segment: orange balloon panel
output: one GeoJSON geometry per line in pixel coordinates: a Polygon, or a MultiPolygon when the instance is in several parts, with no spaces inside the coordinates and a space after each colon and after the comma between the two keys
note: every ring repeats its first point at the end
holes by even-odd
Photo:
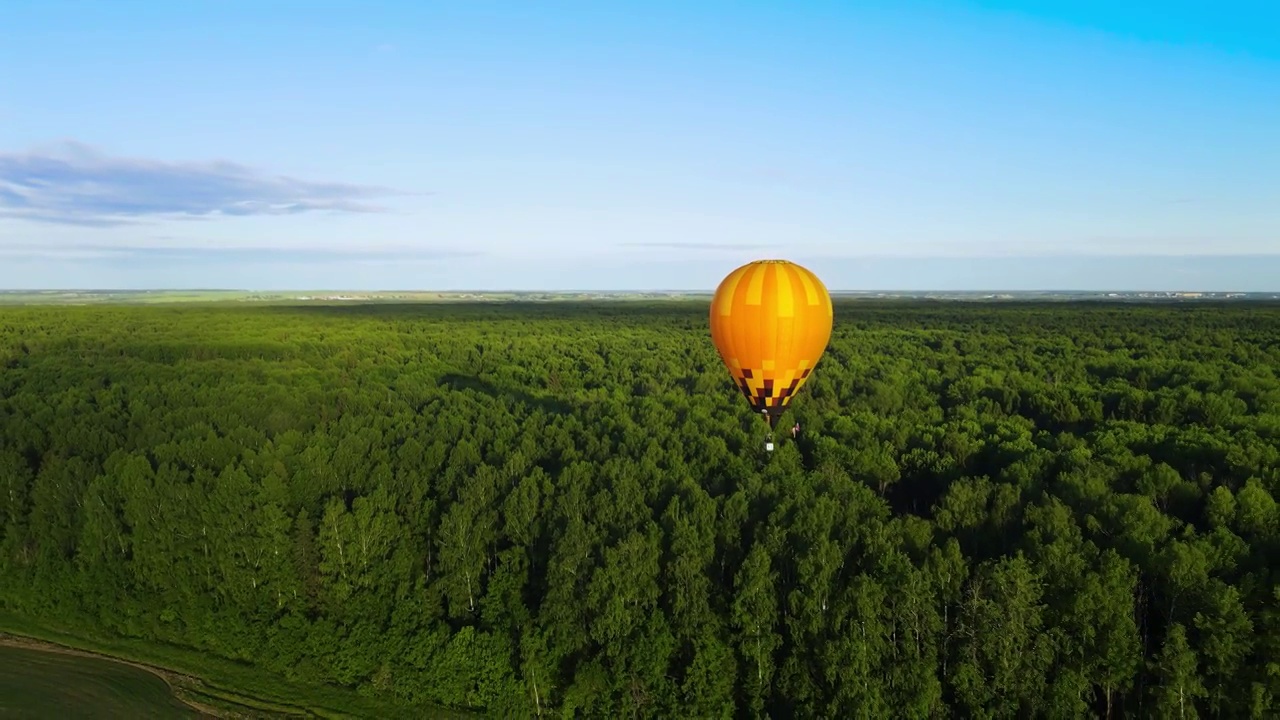
{"type": "Polygon", "coordinates": [[[721,282],[713,298],[710,311],[710,325],[713,342],[738,386],[757,413],[765,412],[771,426],[806,380],[826,348],[831,335],[833,320],[832,302],[824,285],[814,274],[802,266],[783,260],[758,260],[737,268],[721,282]]]}

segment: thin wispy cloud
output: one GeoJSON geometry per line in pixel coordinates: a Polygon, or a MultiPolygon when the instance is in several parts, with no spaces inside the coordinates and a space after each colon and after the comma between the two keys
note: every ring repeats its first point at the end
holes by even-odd
{"type": "Polygon", "coordinates": [[[382,197],[405,194],[387,188],[335,182],[318,182],[271,175],[234,162],[172,162],[109,156],[83,143],[66,142],[50,150],[0,154],[0,218],[95,227],[107,227],[135,223],[143,219],[203,219],[228,216],[283,215],[320,211],[359,213],[383,212],[385,208],[368,201],[382,197]]]}
{"type": "Polygon", "coordinates": [[[656,248],[686,250],[749,250],[762,249],[767,246],[760,244],[733,243],[683,242],[658,241],[651,242],[631,242],[619,243],[623,247],[656,248]]]}
{"type": "Polygon", "coordinates": [[[19,245],[0,245],[0,260],[17,261],[106,262],[149,262],[213,264],[225,263],[344,264],[374,264],[403,265],[480,257],[485,254],[476,250],[456,248],[352,249],[321,248],[231,247],[160,245],[130,245],[124,246],[89,244],[51,246],[19,245]]]}

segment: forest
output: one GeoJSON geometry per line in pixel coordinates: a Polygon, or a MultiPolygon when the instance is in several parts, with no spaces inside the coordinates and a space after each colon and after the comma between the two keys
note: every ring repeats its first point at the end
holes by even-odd
{"type": "Polygon", "coordinates": [[[404,708],[436,706],[502,717],[1106,718],[1277,717],[1280,700],[1280,305],[1264,303],[976,303],[837,299],[830,347],[780,422],[775,452],[763,452],[765,426],[734,387],[709,338],[706,301],[656,302],[0,307],[0,611],[47,627],[198,651],[316,688],[339,687],[404,708]]]}

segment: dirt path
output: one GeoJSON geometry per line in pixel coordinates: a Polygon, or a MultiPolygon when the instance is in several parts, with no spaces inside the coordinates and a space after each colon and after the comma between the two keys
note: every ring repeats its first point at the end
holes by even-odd
{"type": "Polygon", "coordinates": [[[113,656],[69,647],[41,640],[0,632],[0,645],[31,650],[92,658],[109,661],[131,666],[150,673],[162,679],[176,698],[199,713],[201,718],[233,718],[238,716],[222,710],[199,703],[188,698],[183,690],[189,688],[195,689],[202,686],[200,679],[154,666],[113,656]]]}

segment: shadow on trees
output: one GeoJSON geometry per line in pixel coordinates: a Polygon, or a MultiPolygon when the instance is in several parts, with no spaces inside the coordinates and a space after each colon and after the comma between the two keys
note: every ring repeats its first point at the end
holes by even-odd
{"type": "Polygon", "coordinates": [[[440,385],[454,391],[462,392],[471,390],[501,401],[509,399],[518,404],[522,403],[531,408],[538,408],[551,415],[563,415],[573,413],[576,409],[573,404],[564,399],[543,395],[538,395],[524,390],[500,387],[479,377],[457,373],[450,373],[441,377],[440,385]]]}

